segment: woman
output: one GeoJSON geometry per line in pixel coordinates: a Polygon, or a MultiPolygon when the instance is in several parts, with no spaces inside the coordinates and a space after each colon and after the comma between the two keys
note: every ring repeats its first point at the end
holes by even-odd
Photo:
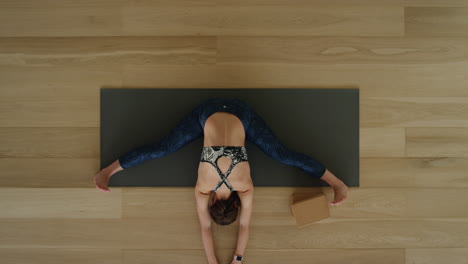
{"type": "Polygon", "coordinates": [[[218,98],[214,97],[204,101],[196,107],[187,115],[162,139],[157,143],[141,146],[128,152],[96,175],[95,182],[98,189],[109,191],[107,184],[109,179],[114,173],[142,163],[147,160],[161,157],[176,151],[199,137],[204,136],[204,142],[198,170],[198,177],[195,189],[195,196],[202,235],[202,240],[209,263],[217,263],[215,255],[211,233],[211,219],[219,225],[228,225],[236,220],[240,209],[239,224],[239,233],[236,251],[232,264],[241,262],[248,239],[249,224],[252,210],[254,188],[250,175],[250,169],[247,152],[245,146],[245,139],[249,140],[270,157],[285,164],[297,167],[326,182],[334,189],[335,195],[332,205],[338,205],[346,199],[348,191],[348,187],[330,172],[318,161],[302,153],[289,150],[277,139],[272,131],[248,103],[239,99],[231,98],[218,98]]]}

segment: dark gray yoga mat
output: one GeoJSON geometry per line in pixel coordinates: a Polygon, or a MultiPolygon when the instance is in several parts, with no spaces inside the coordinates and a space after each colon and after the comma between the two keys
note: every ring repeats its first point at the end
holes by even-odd
{"type": "MultiPolygon", "coordinates": [[[[131,149],[141,145],[156,142],[169,132],[184,116],[203,100],[213,96],[222,97],[234,97],[247,101],[259,113],[281,142],[291,150],[309,155],[321,162],[335,175],[349,186],[359,187],[359,89],[302,89],[297,88],[273,89],[254,88],[244,89],[182,89],[174,88],[142,89],[101,88],[101,169],[107,166],[131,149]]],[[[109,182],[109,186],[190,186],[194,187],[197,180],[197,172],[203,141],[202,136],[179,150],[161,158],[149,160],[137,166],[123,170],[113,175],[109,182]]],[[[324,182],[298,168],[286,165],[274,160],[265,154],[247,139],[246,144],[254,186],[265,186],[306,187],[329,186],[324,182]]]]}

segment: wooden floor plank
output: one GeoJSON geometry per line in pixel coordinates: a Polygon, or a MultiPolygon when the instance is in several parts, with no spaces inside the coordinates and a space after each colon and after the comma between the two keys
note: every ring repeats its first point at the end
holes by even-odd
{"type": "Polygon", "coordinates": [[[468,248],[446,248],[428,249],[406,249],[406,264],[437,264],[441,263],[462,264],[468,263],[468,248]]]}
{"type": "Polygon", "coordinates": [[[52,99],[53,98],[68,98],[72,99],[81,98],[98,98],[100,94],[100,88],[105,87],[121,87],[122,83],[122,70],[120,65],[74,66],[61,65],[51,66],[43,66],[20,65],[15,61],[10,64],[4,62],[0,67],[0,86],[4,88],[0,90],[0,98],[11,101],[20,98],[27,98],[27,97],[52,99]]]}
{"type": "Polygon", "coordinates": [[[0,177],[0,187],[23,187],[46,188],[73,188],[84,187],[91,188],[95,187],[94,182],[94,175],[100,171],[100,161],[98,157],[93,158],[0,158],[0,171],[2,171],[2,177],[0,177]]]}
{"type": "Polygon", "coordinates": [[[468,36],[468,7],[438,7],[426,6],[424,7],[405,7],[405,36],[426,36],[453,37],[468,36]]]}
{"type": "Polygon", "coordinates": [[[96,188],[0,188],[0,218],[121,218],[122,212],[122,191],[118,189],[104,193],[96,188]]]}
{"type": "Polygon", "coordinates": [[[194,6],[159,6],[140,4],[123,7],[123,35],[165,35],[169,36],[180,35],[283,35],[342,36],[402,36],[404,32],[403,7],[393,6],[329,6],[311,5],[298,7],[287,4],[279,6],[244,6],[240,5],[233,7],[220,5],[194,6]]]}
{"type": "MultiPolygon", "coordinates": [[[[363,220],[382,219],[395,220],[405,218],[468,218],[467,210],[459,210],[464,206],[464,202],[468,197],[467,188],[360,188],[351,188],[347,202],[339,206],[329,206],[331,216],[330,220],[349,219],[359,219],[363,220]]],[[[197,219],[195,199],[192,187],[183,188],[123,188],[122,218],[164,218],[197,219]]],[[[280,187],[276,188],[268,187],[256,187],[254,203],[255,209],[252,213],[251,224],[260,226],[267,225],[296,225],[291,209],[292,199],[293,194],[302,194],[309,195],[324,192],[329,202],[333,200],[333,190],[329,188],[308,188],[280,187]]]]}
{"type": "Polygon", "coordinates": [[[171,65],[165,66],[154,66],[134,65],[124,66],[123,75],[123,86],[149,88],[167,87],[178,88],[186,87],[191,88],[325,88],[359,88],[361,97],[457,97],[468,96],[468,89],[466,89],[466,77],[468,73],[468,62],[464,62],[408,65],[376,64],[297,65],[293,64],[249,64],[245,63],[235,64],[223,64],[200,66],[171,65]]]}
{"type": "MultiPolygon", "coordinates": [[[[406,128],[406,157],[468,157],[468,128],[464,127],[446,127],[448,128],[440,127],[429,128],[417,127],[413,127],[409,128],[406,128]]],[[[456,117],[454,117],[454,121],[458,121],[456,117]]],[[[448,117],[444,119],[448,121],[448,117]]],[[[465,126],[461,124],[457,126],[465,126]]],[[[458,113],[454,114],[458,116],[458,113]]]]}
{"type": "Polygon", "coordinates": [[[121,7],[117,6],[113,7],[106,6],[98,7],[53,7],[42,6],[40,7],[6,8],[0,8],[0,37],[34,37],[57,36],[110,36],[121,35],[122,31],[122,24],[121,7]]]}
{"type": "Polygon", "coordinates": [[[456,188],[464,188],[468,187],[468,178],[465,173],[468,169],[468,158],[446,157],[431,157],[425,158],[413,157],[379,158],[368,157],[360,159],[360,181],[361,187],[399,188],[445,188],[449,187],[456,188]]]}
{"type": "Polygon", "coordinates": [[[130,65],[195,65],[214,64],[216,60],[216,37],[203,36],[143,37],[92,37],[28,37],[20,38],[16,37],[6,38],[0,38],[0,65],[29,66],[51,67],[56,66],[83,66],[83,72],[89,66],[95,67],[99,65],[105,65],[116,66],[125,64],[130,65]]]}
{"type": "Polygon", "coordinates": [[[403,0],[403,5],[406,6],[412,6],[431,7],[468,7],[468,2],[464,0],[403,0]]]}
{"type": "MultiPolygon", "coordinates": [[[[441,131],[450,131],[451,127],[468,127],[468,97],[428,97],[374,98],[376,97],[364,98],[361,97],[360,101],[361,107],[361,112],[360,127],[405,127],[407,136],[409,131],[418,127],[426,127],[431,129],[420,128],[433,132],[433,128],[437,128],[441,131]]],[[[459,133],[462,134],[467,129],[460,128],[459,133]]]]}
{"type": "MultiPolygon", "coordinates": [[[[467,196],[467,189],[463,188],[383,188],[353,188],[351,192],[349,202],[340,206],[331,206],[331,214],[333,218],[383,219],[402,218],[463,218],[467,216],[468,211],[459,209],[464,207],[464,197],[467,196]]],[[[333,199],[333,191],[329,188],[325,190],[329,201],[333,199]]]]}
{"type": "Polygon", "coordinates": [[[128,234],[121,219],[78,218],[72,219],[48,218],[16,218],[6,219],[0,219],[0,248],[46,248],[93,249],[97,248],[104,249],[120,249],[124,247],[124,237],[128,234]]]}
{"type": "Polygon", "coordinates": [[[1,133],[10,133],[14,127],[67,127],[71,128],[80,127],[99,127],[99,114],[100,101],[100,97],[83,97],[67,98],[53,97],[49,98],[39,97],[22,97],[13,99],[0,99],[0,127],[3,128],[1,133]],[[10,127],[8,132],[5,127],[10,127]]]}
{"type": "MultiPolygon", "coordinates": [[[[287,2],[291,5],[297,6],[301,6],[305,5],[310,6],[359,6],[402,6],[404,0],[292,0],[287,2]]],[[[236,6],[236,5],[240,4],[248,6],[250,5],[255,6],[281,6],[285,4],[285,1],[281,0],[239,0],[238,2],[234,2],[227,0],[217,0],[217,3],[224,5],[236,6]]],[[[133,2],[139,2],[139,0],[127,0],[133,2]]]]}
{"type": "Polygon", "coordinates": [[[360,147],[359,151],[360,153],[360,157],[403,157],[405,154],[405,132],[404,128],[380,128],[360,128],[360,137],[359,141],[360,147]]]}
{"type": "Polygon", "coordinates": [[[116,0],[84,1],[62,0],[46,0],[42,1],[28,0],[5,0],[0,2],[0,7],[5,8],[3,7],[20,8],[31,8],[46,7],[50,8],[63,7],[115,7],[123,4],[128,0],[116,0]]]}
{"type": "Polygon", "coordinates": [[[463,37],[455,38],[405,37],[326,37],[304,36],[219,36],[217,44],[218,50],[217,59],[218,63],[279,64],[321,65],[336,64],[411,64],[429,64],[467,61],[468,56],[468,38],[463,37]]]}
{"type": "MultiPolygon", "coordinates": [[[[172,249],[176,248],[193,249],[203,249],[200,235],[199,224],[194,217],[192,222],[179,218],[127,219],[123,220],[115,219],[27,219],[15,218],[13,219],[0,219],[0,248],[83,248],[130,249],[172,249]]],[[[393,220],[329,220],[304,228],[299,228],[293,225],[250,225],[249,249],[310,249],[315,248],[332,249],[347,248],[351,249],[366,248],[382,249],[387,248],[429,248],[452,247],[468,247],[468,222],[467,218],[451,219],[435,219],[393,220]]],[[[234,225],[214,226],[213,231],[214,242],[218,249],[232,249],[237,240],[238,226],[234,225]]]]}
{"type": "MultiPolygon", "coordinates": [[[[80,128],[76,127],[44,127],[40,128],[14,127],[4,127],[0,129],[1,146],[0,151],[0,158],[9,158],[26,157],[35,158],[39,157],[46,158],[54,157],[69,158],[95,158],[99,157],[99,127],[84,127],[80,128]]],[[[38,102],[37,106],[41,106],[38,102]]]]}
{"type": "MultiPolygon", "coordinates": [[[[379,263],[384,264],[405,264],[405,260],[404,249],[307,249],[281,250],[254,250],[246,249],[244,256],[244,261],[254,262],[259,264],[276,263],[302,264],[307,260],[313,260],[317,263],[328,264],[340,263],[365,264],[379,263]]],[[[132,264],[154,263],[154,259],[163,260],[177,260],[173,263],[188,263],[192,262],[199,263],[206,263],[204,250],[130,250],[123,250],[123,263],[132,264]]],[[[232,259],[233,254],[232,250],[218,250],[217,257],[219,263],[229,263],[232,259]]]]}
{"type": "MultiPolygon", "coordinates": [[[[90,249],[77,249],[55,248],[0,248],[0,254],[2,257],[2,264],[35,264],[39,263],[58,264],[68,263],[71,264],[80,264],[84,263],[91,264],[122,264],[122,253],[120,249],[104,249],[100,248],[90,249]]],[[[387,254],[388,257],[392,257],[391,254],[387,254]]]]}

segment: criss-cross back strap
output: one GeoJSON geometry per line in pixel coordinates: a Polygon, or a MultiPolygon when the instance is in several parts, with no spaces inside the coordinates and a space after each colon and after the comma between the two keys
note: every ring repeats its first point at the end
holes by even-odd
{"type": "MultiPolygon", "coordinates": [[[[228,188],[232,191],[233,191],[233,187],[231,185],[227,180],[227,178],[230,174],[235,165],[239,163],[234,160],[233,160],[231,165],[226,174],[223,174],[219,168],[218,166],[217,166],[211,162],[210,162],[217,171],[221,179],[213,190],[216,191],[222,184],[224,182],[228,188]]],[[[223,155],[220,156],[218,157],[215,162],[216,163],[219,158],[223,155]]],[[[226,155],[224,155],[224,156],[228,156],[226,155]]]]}

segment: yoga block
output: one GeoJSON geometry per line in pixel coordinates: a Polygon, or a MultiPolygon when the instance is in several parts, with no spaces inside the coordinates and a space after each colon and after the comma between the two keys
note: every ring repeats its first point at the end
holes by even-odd
{"type": "Polygon", "coordinates": [[[304,195],[300,196],[293,194],[293,200],[291,208],[292,212],[296,220],[297,227],[302,227],[318,221],[324,219],[328,218],[330,215],[327,198],[324,194],[312,194],[304,197],[304,195]]]}

